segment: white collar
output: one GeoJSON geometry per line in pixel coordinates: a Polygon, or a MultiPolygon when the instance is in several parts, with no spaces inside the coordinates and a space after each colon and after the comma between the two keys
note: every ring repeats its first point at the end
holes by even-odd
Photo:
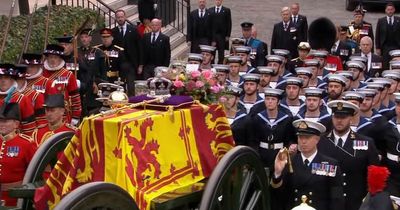
{"type": "Polygon", "coordinates": [[[372,52],[367,53],[369,54],[363,54],[365,53],[361,52],[362,57],[371,57],[372,53],[372,52]]]}
{"type": "Polygon", "coordinates": [[[42,75],[43,70],[41,67],[38,72],[36,74],[32,75],[26,77],[27,80],[29,80],[37,78],[42,75]]]}
{"type": "Polygon", "coordinates": [[[295,17],[298,18],[298,15],[293,15],[290,17],[295,18],[295,17]]]}
{"type": "Polygon", "coordinates": [[[337,49],[340,42],[340,40],[338,40],[334,43],[336,44],[336,47],[337,49]]]}
{"type": "Polygon", "coordinates": [[[58,66],[54,67],[53,68],[49,66],[47,60],[45,60],[44,64],[44,68],[49,71],[55,71],[59,70],[64,67],[65,63],[64,59],[58,66]]]}
{"type": "Polygon", "coordinates": [[[123,25],[118,25],[119,29],[120,28],[122,27],[124,31],[127,27],[127,22],[125,21],[123,25]]]}
{"type": "Polygon", "coordinates": [[[309,163],[310,165],[317,154],[318,151],[317,150],[309,157],[308,158],[303,155],[303,153],[301,153],[301,155],[303,162],[303,164],[306,159],[310,162],[309,163]]]}
{"type": "Polygon", "coordinates": [[[351,127],[344,135],[340,136],[337,135],[339,134],[336,134],[335,130],[333,130],[333,134],[335,139],[335,143],[336,145],[340,137],[342,139],[343,145],[339,145],[342,146],[345,144],[345,143],[347,139],[349,134],[350,134],[351,130],[351,127]]]}

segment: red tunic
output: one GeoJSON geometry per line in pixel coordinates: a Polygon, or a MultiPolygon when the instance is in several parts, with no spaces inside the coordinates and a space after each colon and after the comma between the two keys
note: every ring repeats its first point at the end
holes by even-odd
{"type": "Polygon", "coordinates": [[[0,200],[5,200],[5,206],[16,206],[17,199],[8,197],[8,193],[7,188],[19,185],[18,182],[22,181],[25,174],[27,168],[37,148],[35,144],[30,137],[22,134],[18,134],[13,138],[9,140],[5,141],[1,138],[0,139],[1,144],[0,163],[0,182],[2,186],[1,196],[0,200]]]}
{"type": "Polygon", "coordinates": [[[327,65],[331,64],[336,65],[337,69],[337,71],[339,71],[343,70],[343,67],[342,62],[339,56],[329,55],[331,54],[329,54],[326,59],[326,65],[327,65]]]}
{"type": "MultiPolygon", "coordinates": [[[[17,91],[14,91],[8,101],[10,103],[17,103],[19,106],[21,117],[21,132],[29,136],[33,133],[34,130],[36,125],[34,111],[33,105],[28,97],[22,94],[17,91]]],[[[8,95],[0,95],[0,105],[1,107],[4,103],[7,96],[8,95]]]]}
{"type": "Polygon", "coordinates": [[[32,137],[36,143],[37,146],[39,146],[50,137],[55,134],[58,133],[66,131],[75,131],[77,128],[69,124],[65,123],[60,126],[60,127],[53,130],[52,131],[48,125],[47,125],[43,127],[36,129],[32,136],[32,137]]]}
{"type": "Polygon", "coordinates": [[[34,111],[36,123],[36,127],[42,127],[46,125],[47,123],[47,121],[45,115],[45,110],[43,106],[45,102],[44,94],[41,94],[43,93],[31,89],[27,87],[22,93],[23,94],[30,99],[30,103],[31,101],[33,108],[34,106],[34,111]]]}
{"type": "Polygon", "coordinates": [[[50,90],[52,81],[51,81],[47,78],[41,75],[41,76],[38,77],[33,79],[27,79],[28,85],[27,83],[27,88],[30,88],[39,92],[43,94],[47,94],[50,90]]]}
{"type": "Polygon", "coordinates": [[[48,94],[55,94],[59,93],[63,94],[66,102],[67,118],[67,122],[71,122],[72,118],[79,120],[81,116],[81,101],[77,84],[76,78],[72,72],[64,68],[64,67],[59,70],[51,71],[44,69],[43,76],[49,79],[51,83],[50,89],[48,94]]]}

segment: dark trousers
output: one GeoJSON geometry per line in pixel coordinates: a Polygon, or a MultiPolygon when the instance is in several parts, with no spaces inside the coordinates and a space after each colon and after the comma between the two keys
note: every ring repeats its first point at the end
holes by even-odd
{"type": "Polygon", "coordinates": [[[389,65],[390,59],[391,61],[391,56],[389,54],[390,51],[395,49],[399,49],[395,46],[383,46],[382,49],[381,53],[383,61],[383,69],[389,69],[390,66],[389,65]]]}
{"type": "Polygon", "coordinates": [[[144,65],[142,74],[143,80],[146,80],[152,77],[154,77],[155,73],[154,75],[154,69],[156,66],[157,65],[149,64],[148,65],[144,65]]]}
{"type": "Polygon", "coordinates": [[[191,48],[190,52],[193,53],[201,53],[201,51],[199,45],[210,45],[210,40],[207,38],[200,38],[192,40],[191,44],[191,48]]]}
{"type": "Polygon", "coordinates": [[[229,49],[229,43],[225,41],[225,37],[222,35],[217,35],[215,38],[217,54],[218,54],[218,64],[223,64],[225,54],[224,53],[225,49],[229,49]]]}

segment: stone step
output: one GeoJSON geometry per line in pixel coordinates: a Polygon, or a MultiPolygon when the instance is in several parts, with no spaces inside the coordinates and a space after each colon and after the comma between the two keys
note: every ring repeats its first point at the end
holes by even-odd
{"type": "MultiPolygon", "coordinates": [[[[114,10],[116,10],[125,6],[128,4],[128,0],[103,0],[104,3],[108,6],[114,10]]],[[[101,6],[99,7],[105,10],[107,9],[103,7],[105,6],[101,6]]]]}
{"type": "Polygon", "coordinates": [[[170,39],[171,49],[175,49],[176,47],[180,45],[186,41],[186,38],[184,34],[180,33],[176,33],[174,34],[170,37],[170,39]]]}
{"type": "Polygon", "coordinates": [[[190,50],[190,49],[185,41],[184,43],[181,44],[174,49],[172,50],[171,55],[171,60],[181,60],[186,61],[188,54],[190,50]]]}
{"type": "Polygon", "coordinates": [[[125,11],[126,17],[129,17],[137,13],[138,13],[138,6],[136,5],[128,5],[124,6],[120,8],[117,8],[122,10],[125,11]]]}

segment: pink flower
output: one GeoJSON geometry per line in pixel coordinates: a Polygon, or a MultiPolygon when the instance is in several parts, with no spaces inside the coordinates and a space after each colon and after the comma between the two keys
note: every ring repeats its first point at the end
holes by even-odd
{"type": "Polygon", "coordinates": [[[194,79],[199,77],[201,74],[201,72],[199,71],[193,71],[190,73],[192,78],[194,79]]]}
{"type": "Polygon", "coordinates": [[[215,94],[220,92],[222,88],[222,86],[216,85],[214,87],[213,85],[210,89],[212,93],[216,93],[215,94]]]}
{"type": "Polygon", "coordinates": [[[212,78],[213,76],[213,74],[211,70],[205,70],[200,73],[204,76],[204,77],[207,81],[208,80],[212,78]]]}
{"type": "Polygon", "coordinates": [[[195,86],[197,88],[202,88],[204,86],[204,82],[200,81],[196,81],[195,86]]]}
{"type": "Polygon", "coordinates": [[[188,82],[186,86],[186,90],[189,91],[191,91],[195,89],[196,85],[196,83],[195,82],[191,80],[191,81],[188,82]]]}
{"type": "Polygon", "coordinates": [[[179,80],[175,80],[173,83],[173,85],[177,88],[179,88],[184,87],[184,83],[183,82],[179,80]]]}

